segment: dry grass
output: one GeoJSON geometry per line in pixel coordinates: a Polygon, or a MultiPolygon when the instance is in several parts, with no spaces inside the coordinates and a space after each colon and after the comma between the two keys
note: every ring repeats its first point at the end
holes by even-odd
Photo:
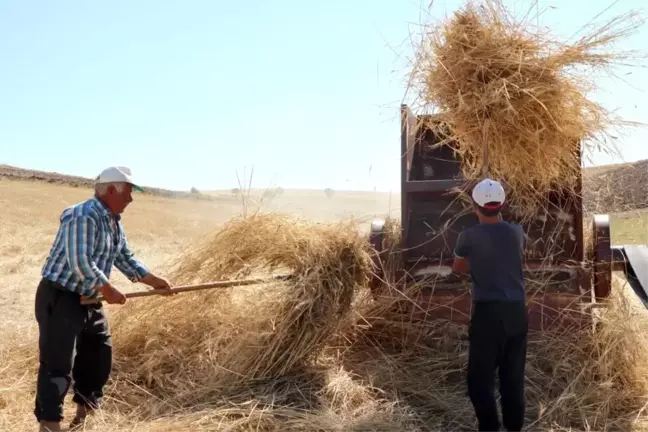
{"type": "MultiPolygon", "coordinates": [[[[11,210],[3,214],[0,232],[3,242],[0,248],[0,307],[5,325],[0,333],[0,348],[3,363],[2,394],[0,402],[0,429],[24,430],[33,427],[32,406],[35,374],[31,368],[19,369],[32,361],[35,348],[36,328],[33,313],[33,297],[39,278],[39,272],[58,226],[58,216],[64,207],[88,198],[91,193],[90,189],[47,183],[0,179],[0,203],[11,210]],[[20,371],[17,376],[7,376],[12,371],[20,371]]],[[[241,208],[240,199],[230,200],[219,197],[215,201],[181,200],[137,194],[134,202],[126,211],[124,222],[131,246],[139,257],[161,275],[169,276],[170,265],[175,264],[187,246],[193,244],[240,212],[241,208]]],[[[272,203],[273,207],[322,220],[337,220],[342,216],[363,218],[377,212],[383,214],[389,211],[391,201],[388,194],[337,193],[336,199],[322,204],[321,193],[310,195],[286,191],[285,195],[272,203]]],[[[110,277],[124,291],[141,290],[146,288],[131,284],[116,270],[110,277]]],[[[249,323],[250,317],[246,315],[240,318],[249,323]]],[[[268,288],[267,293],[277,292],[268,288]]]]}
{"type": "MultiPolygon", "coordinates": [[[[275,215],[255,215],[233,221],[185,258],[176,271],[177,277],[217,279],[234,275],[249,263],[254,264],[254,270],[287,268],[296,276],[288,282],[227,292],[196,293],[171,299],[151,299],[130,304],[115,316],[116,347],[123,360],[118,366],[120,379],[114,381],[123,387],[118,391],[123,403],[140,406],[146,405],[140,398],[147,399],[150,392],[170,407],[193,410],[211,400],[247,403],[259,391],[269,406],[273,387],[301,390],[300,386],[311,386],[313,379],[321,379],[322,370],[316,372],[315,361],[320,350],[349,313],[355,287],[365,285],[371,270],[367,246],[351,223],[312,227],[303,222],[275,215]],[[145,386],[147,392],[135,391],[129,383],[145,386]],[[143,321],[162,324],[143,326],[143,321]]],[[[284,413],[297,408],[289,406],[291,401],[308,410],[313,406],[304,406],[313,396],[292,394],[284,397],[279,391],[275,408],[284,413]]],[[[246,409],[232,408],[219,414],[235,423],[246,409]]],[[[262,422],[270,422],[272,415],[268,415],[262,422]]]]}
{"type": "MultiPolygon", "coordinates": [[[[5,322],[17,326],[25,322],[33,322],[33,296],[38,282],[40,269],[49,250],[58,226],[58,218],[64,207],[88,198],[92,193],[91,189],[50,183],[0,179],[0,203],[5,210],[0,221],[0,269],[0,306],[5,322]]],[[[168,265],[174,263],[185,248],[241,212],[241,198],[218,197],[212,201],[176,199],[140,194],[136,194],[123,219],[131,248],[153,269],[164,275],[168,275],[168,265]]],[[[287,190],[284,195],[263,206],[271,209],[300,215],[305,218],[326,222],[350,218],[367,219],[373,215],[388,213],[394,202],[400,203],[399,198],[390,198],[389,194],[359,193],[338,193],[334,200],[323,200],[324,193],[316,191],[310,195],[287,190]]],[[[118,272],[114,271],[111,276],[116,285],[126,291],[145,288],[132,284],[118,272]]]]}
{"type": "Polygon", "coordinates": [[[350,312],[354,289],[366,285],[372,271],[367,241],[360,236],[354,222],[316,225],[297,219],[275,214],[255,214],[249,217],[233,220],[200,247],[190,252],[176,270],[177,280],[183,280],[183,275],[197,276],[202,280],[211,280],[223,277],[231,278],[242,272],[247,275],[253,272],[283,270],[295,276],[287,283],[289,289],[271,292],[272,297],[279,306],[276,311],[259,314],[265,320],[271,319],[273,331],[260,341],[238,341],[241,345],[236,349],[229,350],[234,356],[231,360],[239,375],[258,378],[285,374],[303,363],[335,330],[341,319],[350,312]],[[242,356],[251,344],[267,347],[242,356]]]}
{"type": "MultiPolygon", "coordinates": [[[[178,284],[277,271],[295,271],[300,277],[290,282],[206,292],[187,293],[169,298],[136,299],[123,307],[109,307],[115,342],[115,366],[104,410],[87,425],[88,430],[233,430],[314,430],[318,431],[379,430],[461,430],[474,427],[474,415],[465,391],[466,348],[465,328],[441,322],[418,322],[411,319],[408,299],[372,301],[364,285],[368,272],[365,239],[348,223],[327,225],[261,213],[249,219],[231,218],[236,212],[216,203],[179,201],[139,196],[124,220],[135,251],[160,272],[178,284]]],[[[534,430],[648,430],[641,410],[646,399],[647,329],[645,310],[634,306],[617,284],[616,295],[595,334],[591,330],[567,331],[531,335],[527,387],[529,406],[527,425],[534,430]]],[[[6,250],[20,250],[0,256],[3,262],[19,257],[24,262],[14,273],[0,275],[8,301],[2,311],[12,318],[0,335],[0,430],[27,430],[36,427],[31,413],[36,372],[36,338],[31,304],[40,266],[56,228],[56,218],[63,206],[85,198],[88,191],[26,182],[1,182],[3,204],[12,209],[1,225],[6,250]]],[[[72,408],[68,397],[67,419],[72,408]]]]}
{"type": "MultiPolygon", "coordinates": [[[[464,390],[467,347],[464,327],[442,322],[414,321],[403,306],[408,298],[372,300],[365,286],[369,273],[367,242],[350,223],[314,224],[280,215],[261,214],[231,221],[213,235],[207,236],[178,261],[173,277],[185,281],[216,279],[242,274],[290,270],[298,276],[292,280],[269,285],[183,294],[169,298],[135,299],[122,308],[111,308],[116,362],[105,408],[87,427],[98,430],[305,430],[330,431],[363,430],[461,430],[475,427],[473,412],[464,390]]],[[[648,325],[645,311],[636,311],[618,281],[609,307],[596,329],[567,329],[531,334],[527,375],[528,423],[533,430],[635,430],[643,428],[641,410],[648,395],[648,325]]],[[[1,429],[24,430],[29,424],[36,364],[33,334],[2,340],[0,381],[1,429]]]]}
{"type": "Polygon", "coordinates": [[[634,54],[611,50],[613,44],[636,30],[642,23],[633,12],[620,16],[589,32],[573,43],[560,41],[547,34],[532,33],[528,24],[514,16],[497,0],[469,1],[447,21],[425,26],[423,40],[418,46],[412,73],[412,86],[416,89],[417,105],[425,111],[439,111],[427,122],[446,138],[440,145],[452,145],[461,159],[464,175],[469,179],[478,179],[486,173],[507,183],[511,191],[509,204],[520,216],[536,214],[546,206],[546,193],[566,188],[573,192],[577,190],[581,164],[578,143],[582,141],[584,157],[588,157],[594,149],[617,153],[617,147],[612,144],[609,128],[634,124],[617,118],[603,106],[588,98],[589,93],[595,88],[596,72],[630,60],[634,54]],[[488,149],[485,161],[484,146],[488,149]]]}
{"type": "MultiPolygon", "coordinates": [[[[531,332],[527,365],[527,429],[532,430],[639,430],[646,418],[641,414],[648,392],[646,377],[648,373],[648,340],[645,333],[648,323],[643,306],[631,304],[635,299],[626,296],[623,281],[617,280],[609,308],[596,329],[571,327],[545,332],[531,332]]],[[[396,390],[394,394],[416,411],[421,430],[462,430],[474,428],[472,408],[465,392],[465,370],[467,362],[467,342],[465,328],[444,322],[414,323],[408,320],[402,309],[380,304],[367,307],[362,313],[366,318],[365,328],[356,339],[346,361],[366,371],[366,375],[376,377],[375,385],[396,390]]]]}

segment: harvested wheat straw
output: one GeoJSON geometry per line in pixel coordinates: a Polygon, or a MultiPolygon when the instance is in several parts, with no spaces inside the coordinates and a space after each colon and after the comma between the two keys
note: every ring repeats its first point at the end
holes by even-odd
{"type": "Polygon", "coordinates": [[[545,34],[533,34],[497,0],[481,2],[470,1],[449,20],[438,25],[424,26],[424,39],[418,48],[411,76],[411,84],[417,91],[417,104],[426,111],[438,111],[429,124],[437,131],[450,130],[441,145],[452,143],[461,161],[464,174],[469,180],[482,176],[484,139],[488,148],[488,171],[491,176],[504,180],[513,192],[510,202],[513,210],[522,215],[532,214],[546,206],[546,194],[553,190],[576,190],[581,162],[578,142],[582,143],[585,158],[593,149],[616,153],[617,149],[610,139],[608,127],[633,124],[616,118],[601,105],[586,97],[595,87],[593,71],[608,68],[615,63],[629,60],[633,54],[603,49],[636,30],[642,22],[632,13],[618,17],[568,45],[545,34]]]}
{"type": "MultiPolygon", "coordinates": [[[[598,320],[598,328],[570,326],[530,332],[526,377],[527,417],[526,428],[530,430],[646,430],[645,402],[648,396],[648,314],[621,279],[616,279],[613,284],[613,294],[606,311],[598,320]]],[[[402,297],[384,298],[378,303],[363,303],[357,312],[363,316],[352,338],[353,344],[344,360],[363,376],[372,376],[375,387],[392,389],[393,397],[407,402],[415,411],[427,430],[463,430],[474,428],[474,413],[466,394],[465,379],[468,344],[465,327],[443,321],[412,321],[406,308],[394,307],[394,303],[404,303],[402,297]]],[[[419,287],[412,287],[406,294],[411,298],[415,297],[419,287]]]]}
{"type": "MultiPolygon", "coordinates": [[[[260,289],[246,288],[244,292],[194,294],[184,306],[179,295],[170,302],[156,298],[155,310],[139,302],[137,309],[176,323],[174,332],[157,333],[155,340],[165,340],[165,349],[152,343],[142,353],[148,363],[123,350],[137,346],[132,334],[143,331],[141,318],[125,308],[115,329],[128,337],[116,343],[122,367],[126,361],[133,366],[119,372],[116,383],[141,382],[145,389],[164,400],[167,405],[155,404],[160,413],[141,413],[146,418],[173,414],[178,420],[167,420],[175,426],[191,422],[196,428],[214,420],[235,430],[245,430],[253,424],[264,430],[342,430],[360,426],[411,430],[455,430],[473,427],[473,412],[465,392],[466,339],[463,327],[442,321],[420,322],[411,319],[411,303],[419,287],[412,287],[400,295],[371,301],[364,289],[352,310],[345,308],[346,316],[332,324],[311,356],[312,362],[295,362],[292,370],[265,370],[265,378],[258,378],[257,359],[266,355],[275,359],[277,342],[271,337],[275,321],[277,335],[285,333],[280,319],[296,302],[287,295],[295,287],[277,284],[260,289]],[[158,385],[145,382],[151,376],[174,381],[158,385]],[[178,351],[174,359],[166,357],[171,345],[178,351]],[[185,413],[181,407],[191,407],[201,414],[185,413]],[[155,368],[156,374],[139,366],[143,363],[155,368]],[[126,321],[138,326],[136,330],[125,327],[126,321]],[[159,366],[172,364],[171,371],[159,366]]],[[[539,429],[624,427],[631,424],[645,394],[646,340],[640,331],[646,319],[628,320],[626,303],[617,298],[596,335],[585,329],[538,333],[531,336],[528,375],[529,422],[539,429]]],[[[193,252],[179,267],[210,279],[241,271],[253,272],[261,266],[260,253],[276,267],[311,268],[306,257],[325,263],[324,256],[336,256],[339,250],[357,242],[362,252],[365,240],[355,232],[314,225],[272,215],[258,215],[248,221],[235,220],[193,252]],[[207,266],[195,266],[204,256],[212,258],[207,266]],[[307,245],[318,245],[316,254],[308,250],[307,245]],[[292,257],[280,261],[281,251],[292,257]],[[260,252],[261,243],[273,245],[260,252]],[[256,263],[253,270],[244,263],[256,263]]],[[[135,400],[151,398],[126,384],[113,394],[140,395],[135,400]]],[[[394,229],[394,238],[387,238],[387,243],[398,243],[398,232],[394,229]]],[[[297,340],[303,332],[292,332],[289,337],[297,340]]],[[[297,291],[315,297],[315,290],[297,291]]],[[[363,251],[358,263],[366,264],[363,251]]],[[[356,280],[358,286],[364,285],[363,278],[356,280]]],[[[316,287],[321,279],[312,279],[316,287]]]]}
{"type": "Polygon", "coordinates": [[[250,217],[232,220],[224,228],[188,254],[175,271],[176,280],[190,281],[229,278],[237,274],[282,269],[291,271],[295,276],[289,281],[261,287],[235,288],[230,296],[221,291],[180,295],[170,299],[153,299],[131,303],[119,311],[115,324],[120,329],[115,336],[123,356],[136,361],[118,366],[128,375],[145,376],[148,387],[173,388],[178,376],[190,375],[179,381],[202,382],[206,379],[222,385],[242,379],[265,379],[289,373],[307,364],[324,344],[350,309],[355,287],[365,286],[372,270],[367,244],[351,223],[316,226],[284,216],[269,214],[257,214],[250,217]],[[158,322],[158,327],[143,327],[139,324],[144,319],[158,322]],[[211,352],[214,357],[205,363],[204,352],[211,352]],[[207,312],[202,304],[207,304],[212,309],[207,312]],[[154,348],[141,350],[142,345],[154,348]],[[205,340],[205,331],[211,336],[205,340]]]}
{"type": "MultiPolygon", "coordinates": [[[[467,352],[464,327],[441,321],[416,322],[405,307],[417,293],[413,286],[400,295],[373,301],[366,289],[358,289],[352,306],[336,308],[341,297],[318,296],[315,285],[306,290],[284,282],[265,286],[181,294],[170,298],[142,298],[111,310],[116,364],[103,410],[85,430],[112,430],[335,431],[402,430],[413,431],[474,429],[474,415],[466,394],[465,375],[467,352]],[[261,356],[278,359],[273,347],[283,344],[295,348],[290,367],[256,368],[254,359],[261,356]],[[298,313],[340,310],[342,317],[334,314],[314,328],[310,322],[298,321],[307,330],[295,331],[287,326],[298,313]],[[287,294],[293,291],[305,302],[333,301],[334,307],[289,308],[297,299],[287,294]],[[319,331],[324,336],[307,338],[313,351],[298,342],[282,341],[281,335],[294,339],[319,331]]],[[[610,307],[596,333],[588,329],[531,333],[527,374],[528,430],[644,430],[646,416],[641,412],[647,398],[648,332],[646,310],[635,309],[620,295],[623,291],[616,282],[610,307]]],[[[365,239],[352,229],[316,225],[274,215],[258,215],[248,221],[236,220],[195,249],[177,268],[192,268],[185,280],[224,277],[245,267],[240,263],[227,268],[232,250],[261,266],[260,253],[279,258],[282,249],[297,268],[314,268],[346,250],[358,257],[353,271],[330,265],[326,271],[355,280],[356,288],[362,288],[367,262],[365,239]],[[205,267],[189,265],[194,258],[211,250],[213,260],[205,267]],[[264,251],[258,241],[267,234],[275,242],[264,251]],[[239,242],[244,231],[250,245],[230,244],[230,239],[239,242]],[[320,245],[313,254],[308,246],[320,245]],[[307,257],[318,258],[307,266],[307,257]]],[[[22,334],[12,339],[6,333],[0,344],[0,405],[0,430],[27,430],[33,427],[33,390],[37,361],[35,354],[36,341],[22,334]]],[[[318,285],[325,277],[309,280],[318,285]]]]}

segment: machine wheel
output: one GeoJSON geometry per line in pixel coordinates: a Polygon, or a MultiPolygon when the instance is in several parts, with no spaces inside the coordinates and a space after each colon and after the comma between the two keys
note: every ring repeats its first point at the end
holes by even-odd
{"type": "Polygon", "coordinates": [[[593,221],[593,272],[594,294],[596,299],[602,299],[608,297],[611,291],[612,271],[612,263],[613,255],[611,246],[609,216],[607,215],[595,215],[593,221]]]}

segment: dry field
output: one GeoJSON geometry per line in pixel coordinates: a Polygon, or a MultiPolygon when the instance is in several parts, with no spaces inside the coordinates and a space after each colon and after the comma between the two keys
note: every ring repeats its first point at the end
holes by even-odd
{"type": "MultiPolygon", "coordinates": [[[[24,376],[6,377],[9,367],[4,356],[20,341],[27,341],[26,353],[34,350],[36,328],[33,313],[33,300],[41,266],[48,252],[58,226],[58,218],[64,207],[90,197],[92,190],[77,184],[69,185],[59,181],[54,182],[0,177],[0,203],[5,211],[0,219],[0,238],[4,239],[0,247],[0,303],[4,324],[0,336],[0,359],[3,364],[0,374],[0,430],[31,430],[34,426],[32,408],[32,392],[33,378],[27,369],[24,376]]],[[[132,249],[143,261],[159,274],[166,276],[168,266],[173,265],[186,247],[220,226],[234,216],[241,214],[244,208],[240,197],[223,196],[212,199],[191,199],[171,198],[148,194],[136,194],[124,217],[125,229],[132,249]]],[[[364,219],[375,214],[387,214],[390,206],[390,196],[339,194],[332,200],[323,200],[324,193],[310,195],[287,190],[283,197],[264,203],[265,207],[289,211],[321,221],[353,217],[364,219]]],[[[129,283],[116,269],[110,278],[124,291],[146,289],[129,283]]],[[[256,209],[263,200],[252,192],[247,199],[249,209],[256,209]]]]}
{"type": "MultiPolygon", "coordinates": [[[[31,312],[33,292],[39,279],[39,271],[52,243],[58,224],[58,218],[64,207],[91,197],[92,189],[52,183],[0,179],[0,202],[4,210],[0,225],[0,238],[4,239],[0,247],[0,267],[2,271],[0,283],[0,306],[5,312],[4,317],[13,321],[25,316],[25,311],[31,312]]],[[[165,265],[181,254],[184,248],[203,235],[214,230],[232,217],[242,213],[244,206],[241,198],[218,194],[213,200],[176,199],[138,193],[124,215],[125,229],[133,251],[158,272],[164,274],[165,265]]],[[[389,213],[390,206],[397,210],[400,206],[393,207],[388,194],[361,193],[340,193],[331,200],[326,199],[323,192],[286,191],[283,196],[265,202],[252,191],[248,200],[250,209],[258,209],[259,202],[263,209],[292,213],[308,219],[323,222],[351,218],[358,219],[362,228],[375,215],[383,216],[389,213]]],[[[118,271],[112,274],[120,282],[125,290],[135,289],[118,271]]]]}
{"type": "MultiPolygon", "coordinates": [[[[65,206],[90,197],[91,189],[50,182],[36,182],[25,179],[0,179],[0,198],[3,210],[0,220],[0,305],[4,323],[0,336],[0,430],[33,430],[35,424],[31,413],[35,378],[35,322],[33,316],[33,298],[41,266],[53,239],[60,212],[65,206]]],[[[241,199],[226,192],[214,193],[212,199],[181,199],[139,193],[125,214],[124,222],[129,241],[136,254],[159,274],[166,275],[169,267],[177,262],[183,250],[242,211],[241,199]]],[[[306,430],[376,430],[382,427],[391,428],[413,427],[409,420],[414,415],[389,398],[389,388],[376,388],[384,376],[372,376],[362,385],[339,365],[328,373],[329,384],[318,397],[331,399],[342,408],[308,419],[308,414],[291,405],[277,408],[270,416],[276,421],[284,417],[293,423],[284,423],[284,427],[306,430]],[[362,424],[350,417],[365,418],[376,409],[372,420],[362,424]],[[382,395],[369,398],[368,393],[382,395]]],[[[184,407],[166,411],[157,406],[149,410],[132,407],[133,417],[112,415],[94,420],[94,426],[100,430],[115,427],[121,430],[253,430],[274,430],[277,424],[264,424],[262,414],[245,404],[260,402],[258,395],[231,407],[232,420],[225,413],[213,418],[196,407],[195,412],[184,407]]],[[[323,222],[357,217],[361,226],[374,215],[398,214],[400,197],[377,193],[337,193],[329,200],[322,191],[285,191],[265,204],[267,209],[286,212],[323,222]]],[[[615,243],[648,243],[648,214],[640,209],[614,215],[612,231],[615,243]]],[[[429,393],[429,388],[416,390],[420,397],[446,397],[459,404],[456,418],[445,426],[454,429],[472,424],[472,414],[460,384],[457,388],[442,390],[442,394],[429,393]]],[[[149,317],[135,304],[139,300],[133,300],[131,306],[142,320],[160,318],[162,312],[153,310],[149,317]]],[[[129,283],[116,270],[112,277],[123,290],[142,289],[129,283]]],[[[559,410],[543,403],[530,408],[533,415],[555,415],[545,411],[559,410]]],[[[148,394],[143,403],[161,403],[155,394],[148,394]]],[[[545,377],[547,386],[559,379],[561,372],[556,370],[553,378],[545,377]]],[[[418,376],[434,365],[417,364],[418,376]]],[[[555,399],[575,397],[567,388],[564,395],[556,394],[555,399]]],[[[449,364],[459,368],[463,358],[461,354],[449,364]]],[[[209,311],[201,319],[216,319],[216,311],[209,311]]],[[[208,405],[220,397],[212,394],[204,403],[208,405]]],[[[437,410],[448,410],[447,406],[437,400],[437,410]]],[[[172,357],[181,370],[183,358],[172,357]]],[[[593,419],[583,419],[599,427],[602,423],[593,419]]],[[[183,299],[195,302],[198,297],[187,295],[183,299]]],[[[111,408],[119,407],[112,393],[111,408]]],[[[129,362],[129,358],[119,358],[120,362],[129,362]]],[[[553,429],[563,429],[565,425],[556,425],[553,429]]],[[[284,391],[276,389],[277,398],[284,391]]],[[[182,301],[179,295],[173,302],[182,301]]],[[[447,414],[438,416],[447,420],[447,414]]]]}

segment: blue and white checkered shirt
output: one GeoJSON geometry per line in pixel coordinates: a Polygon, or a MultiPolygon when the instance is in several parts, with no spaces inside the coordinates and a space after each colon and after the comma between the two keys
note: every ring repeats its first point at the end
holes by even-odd
{"type": "Polygon", "coordinates": [[[90,297],[95,297],[98,293],[93,289],[108,283],[112,266],[116,266],[131,282],[137,282],[148,273],[148,269],[133,257],[133,253],[129,250],[125,234],[119,216],[114,216],[98,198],[93,198],[67,208],[62,212],[59,229],[52,247],[41,272],[42,277],[57,283],[74,292],[90,297]]]}

